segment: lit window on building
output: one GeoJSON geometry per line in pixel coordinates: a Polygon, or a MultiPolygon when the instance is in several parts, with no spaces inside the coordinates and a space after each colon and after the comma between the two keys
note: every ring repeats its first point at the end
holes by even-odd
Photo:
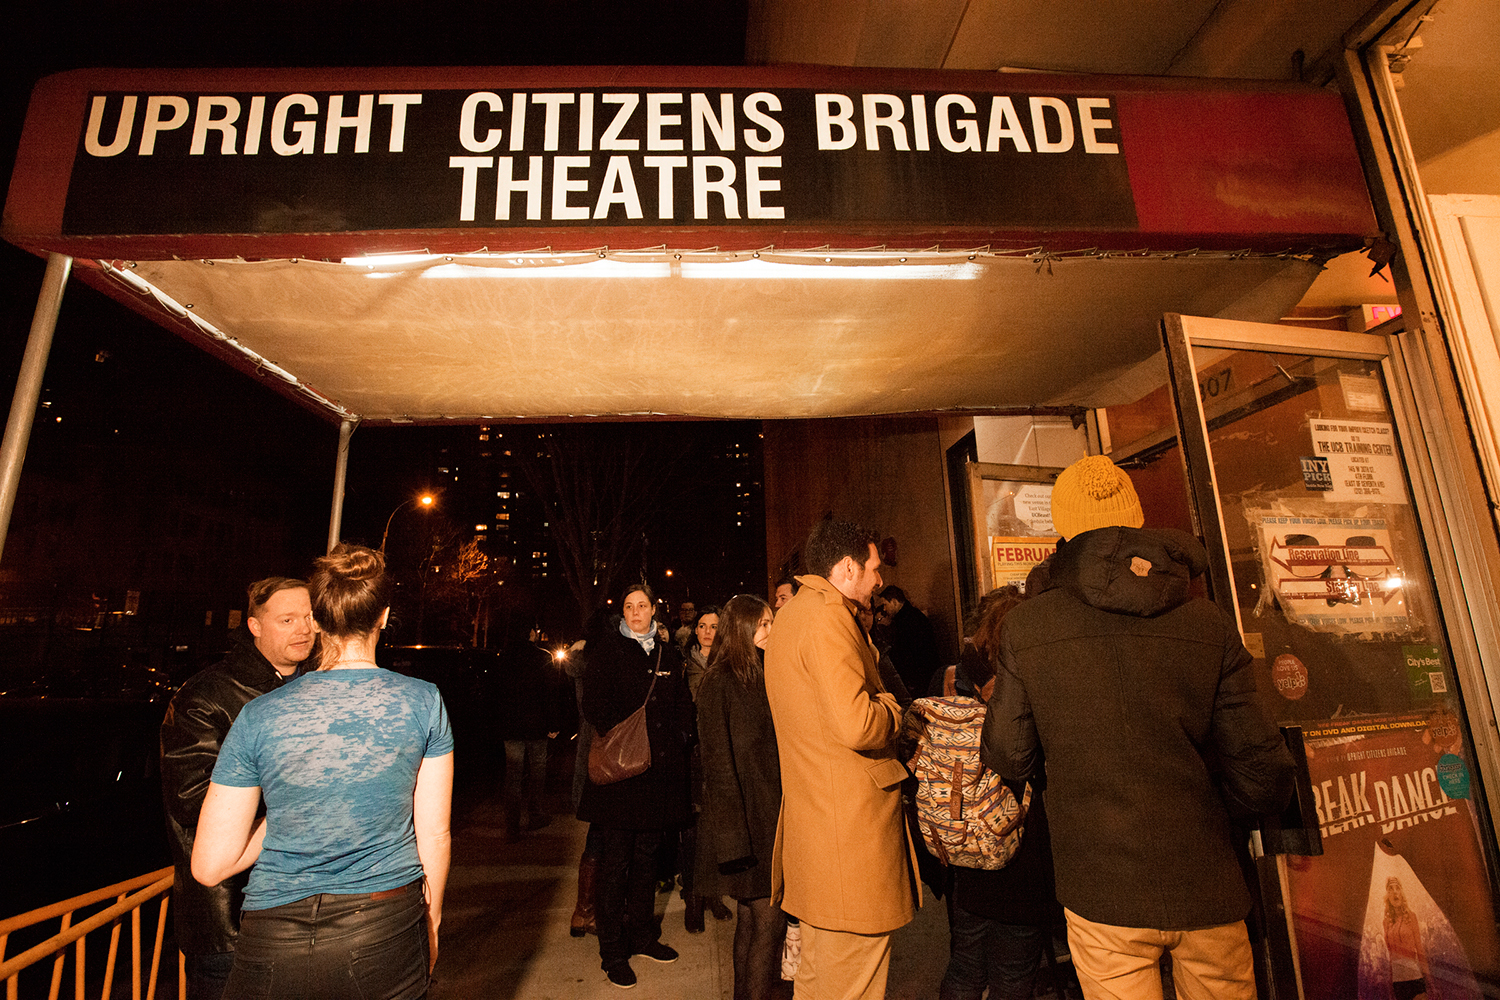
{"type": "Polygon", "coordinates": [[[489,434],[485,433],[481,433],[478,439],[481,441],[486,441],[490,440],[489,434]]]}
{"type": "Polygon", "coordinates": [[[511,496],[509,491],[497,491],[496,496],[498,498],[507,499],[511,496]]]}
{"type": "Polygon", "coordinates": [[[509,513],[502,512],[496,514],[496,519],[502,521],[509,521],[509,513]]]}
{"type": "Polygon", "coordinates": [[[489,525],[480,523],[475,525],[475,531],[487,531],[489,525]]]}

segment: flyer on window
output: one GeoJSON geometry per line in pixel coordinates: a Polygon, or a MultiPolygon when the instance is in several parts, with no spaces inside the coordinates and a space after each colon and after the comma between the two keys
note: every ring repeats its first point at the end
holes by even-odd
{"type": "Polygon", "coordinates": [[[1410,634],[1413,627],[1405,592],[1406,584],[1393,546],[1391,526],[1385,517],[1315,517],[1246,510],[1256,530],[1263,582],[1278,602],[1287,620],[1317,632],[1410,634]]]}
{"type": "Polygon", "coordinates": [[[1469,795],[1469,770],[1457,717],[1445,702],[1426,712],[1346,718],[1311,724],[1303,731],[1324,853],[1319,857],[1286,857],[1292,923],[1305,1000],[1386,1000],[1425,993],[1430,998],[1477,1000],[1482,994],[1478,984],[1500,978],[1500,941],[1476,812],[1469,795]]]}

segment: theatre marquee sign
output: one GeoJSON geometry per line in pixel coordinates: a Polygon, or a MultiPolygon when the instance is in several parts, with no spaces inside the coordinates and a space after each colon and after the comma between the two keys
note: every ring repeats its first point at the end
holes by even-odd
{"type": "MultiPolygon", "coordinates": [[[[211,233],[336,233],[415,230],[721,227],[742,230],[812,227],[812,231],[953,229],[978,233],[1355,233],[1371,226],[1357,158],[1338,99],[1302,89],[1201,90],[1146,81],[960,73],[877,73],[868,71],[549,68],[545,70],[215,71],[143,75],[120,71],[87,71],[48,78],[34,99],[26,130],[69,166],[55,224],[63,236],[211,233]]],[[[31,213],[13,183],[6,229],[31,213]]]]}

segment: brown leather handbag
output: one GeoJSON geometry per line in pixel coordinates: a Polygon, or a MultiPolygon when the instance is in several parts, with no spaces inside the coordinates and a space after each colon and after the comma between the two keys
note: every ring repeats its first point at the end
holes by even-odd
{"type": "Polygon", "coordinates": [[[646,713],[646,706],[654,689],[661,660],[661,640],[657,639],[657,658],[650,687],[642,705],[629,716],[605,733],[596,735],[590,747],[588,762],[588,774],[590,781],[597,785],[611,784],[642,773],[650,767],[651,759],[646,713]]]}

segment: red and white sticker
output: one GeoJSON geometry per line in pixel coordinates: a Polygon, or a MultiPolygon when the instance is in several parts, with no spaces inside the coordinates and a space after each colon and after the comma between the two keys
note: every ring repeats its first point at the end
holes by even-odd
{"type": "Polygon", "coordinates": [[[1308,673],[1302,661],[1293,654],[1285,653],[1277,656],[1272,667],[1273,684],[1278,693],[1289,700],[1300,700],[1308,691],[1308,673]]]}

